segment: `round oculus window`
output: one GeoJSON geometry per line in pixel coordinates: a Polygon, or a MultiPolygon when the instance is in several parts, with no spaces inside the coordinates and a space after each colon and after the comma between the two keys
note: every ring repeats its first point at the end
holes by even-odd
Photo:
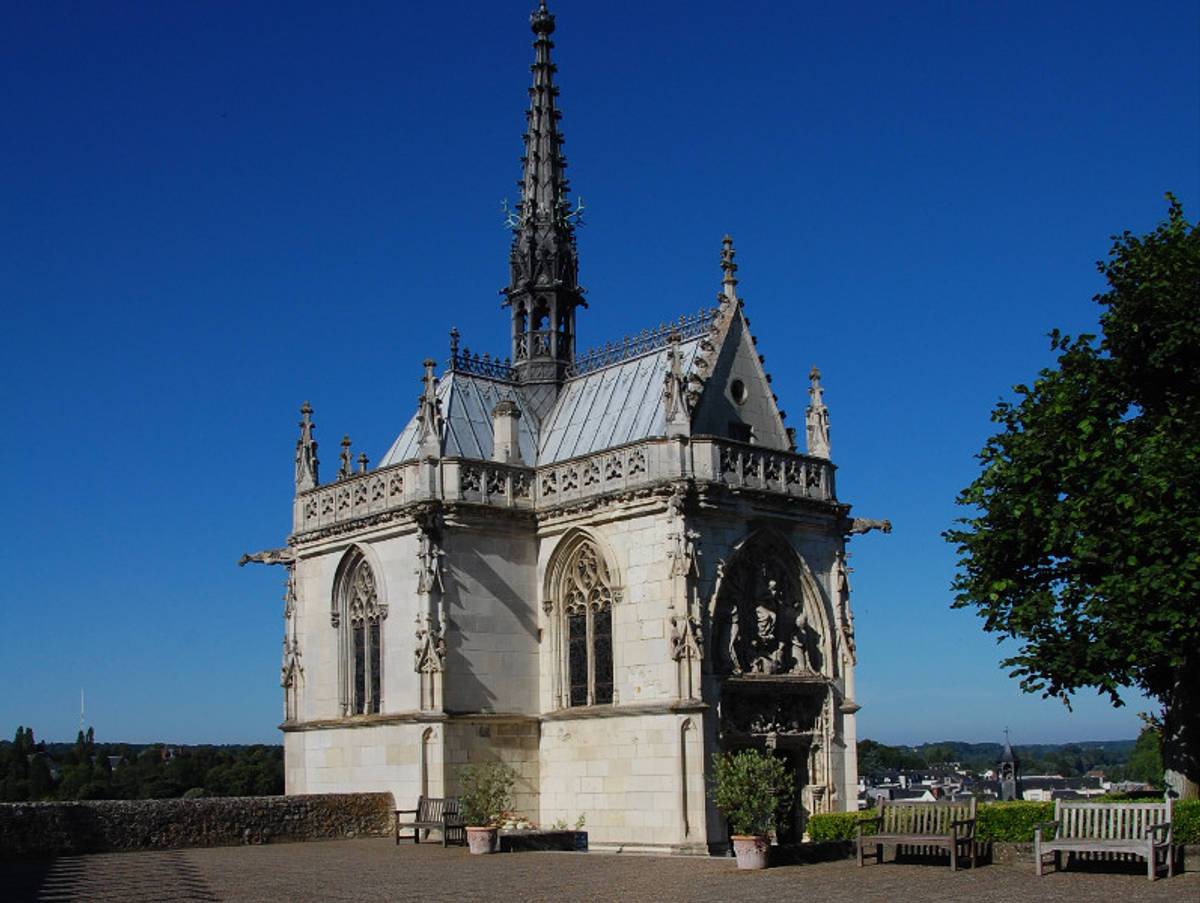
{"type": "Polygon", "coordinates": [[[746,388],[744,384],[741,380],[735,379],[730,383],[730,393],[733,401],[739,405],[743,404],[746,400],[747,394],[746,388]]]}

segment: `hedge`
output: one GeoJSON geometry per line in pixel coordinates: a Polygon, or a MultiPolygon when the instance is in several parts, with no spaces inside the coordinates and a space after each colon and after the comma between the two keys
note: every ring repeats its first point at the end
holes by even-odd
{"type": "Polygon", "coordinates": [[[856,839],[856,824],[860,818],[859,813],[849,812],[839,812],[837,813],[821,813],[810,816],[807,822],[807,829],[810,839],[814,842],[843,841],[856,839]]]}
{"type": "Polygon", "coordinates": [[[1032,842],[1036,825],[1041,822],[1052,821],[1054,817],[1054,802],[1011,801],[981,804],[977,808],[976,838],[982,842],[1032,842]]]}
{"type": "Polygon", "coordinates": [[[1193,845],[1200,844],[1200,800],[1185,800],[1176,802],[1173,809],[1173,839],[1175,843],[1193,845]]]}
{"type": "MultiPolygon", "coordinates": [[[[1037,823],[1053,820],[1054,802],[1014,801],[979,804],[977,811],[977,838],[982,842],[1008,842],[1031,843],[1037,823]]],[[[853,840],[856,835],[856,823],[860,818],[868,816],[871,810],[860,813],[824,813],[811,816],[806,824],[812,842],[853,840]]],[[[1178,844],[1200,844],[1200,800],[1176,801],[1173,811],[1173,841],[1178,844]]]]}

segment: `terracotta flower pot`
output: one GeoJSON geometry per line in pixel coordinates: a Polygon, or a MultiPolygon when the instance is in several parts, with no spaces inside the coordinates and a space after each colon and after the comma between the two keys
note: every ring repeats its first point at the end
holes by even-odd
{"type": "Polygon", "coordinates": [[[767,867],[767,862],[769,846],[767,835],[734,835],[732,838],[738,869],[763,869],[767,867]]]}
{"type": "Polygon", "coordinates": [[[467,839],[470,853],[477,855],[494,853],[497,849],[498,829],[494,827],[466,827],[467,839]]]}

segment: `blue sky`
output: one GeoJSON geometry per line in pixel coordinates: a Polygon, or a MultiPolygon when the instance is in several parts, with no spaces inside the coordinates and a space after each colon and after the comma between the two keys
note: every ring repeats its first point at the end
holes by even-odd
{"type": "MultiPolygon", "coordinates": [[[[289,528],[296,407],[311,398],[327,468],[343,432],[377,461],[414,409],[423,356],[443,357],[451,324],[474,350],[508,351],[497,291],[507,277],[500,199],[515,199],[529,61],[528,0],[427,3],[47,3],[7,4],[0,42],[0,301],[0,401],[8,427],[1,447],[0,734],[29,723],[46,739],[74,736],[80,686],[99,737],[116,741],[278,741],[281,571],[234,566],[241,552],[281,544],[289,528]]],[[[801,424],[808,367],[824,371],[840,494],[862,516],[892,518],[896,531],[852,542],[859,653],[860,735],[903,744],[948,738],[1042,742],[1135,736],[1143,700],[1118,711],[1087,693],[1068,717],[1061,704],[1023,695],[996,665],[1001,653],[973,614],[948,610],[955,553],[939,537],[957,514],[952,498],[974,475],[992,403],[1051,361],[1045,333],[1095,328],[1096,266],[1116,231],[1146,231],[1165,215],[1164,191],[1175,191],[1193,220],[1200,212],[1200,13],[1194,3],[831,4],[557,0],[557,56],[572,186],[589,208],[579,247],[591,308],[580,316],[581,345],[590,346],[712,303],[721,235],[734,234],[746,307],[790,423],[801,424]]]]}

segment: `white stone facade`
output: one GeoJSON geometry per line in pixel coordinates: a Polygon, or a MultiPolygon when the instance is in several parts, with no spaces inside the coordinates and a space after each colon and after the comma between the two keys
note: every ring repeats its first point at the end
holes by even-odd
{"type": "MultiPolygon", "coordinates": [[[[822,390],[815,371],[805,425],[811,455],[796,453],[737,295],[732,241],[725,240],[719,306],[588,355],[574,356],[573,258],[560,266],[561,280],[546,288],[513,251],[513,365],[459,351],[457,332],[442,376],[428,360],[419,408],[377,469],[354,468],[345,444],[336,480],[321,484],[310,408],[305,404],[296,456],[296,494],[288,546],[245,559],[285,565],[290,572],[282,671],[287,793],[390,791],[404,808],[421,795],[454,795],[462,764],[500,760],[517,770],[517,811],[543,826],[584,817],[593,847],[701,852],[725,846],[728,828],[706,798],[705,779],[713,753],[752,747],[775,750],[796,774],[797,796],[781,838],[796,838],[812,812],[854,809],[856,797],[854,642],[845,556],[846,537],[883,524],[855,521],[837,497],[822,390]]],[[[550,16],[544,7],[533,16],[536,46],[534,108],[548,102],[550,16]]],[[[535,229],[529,201],[517,229],[560,230],[573,255],[571,224],[559,215],[535,229]]],[[[544,109],[531,122],[555,122],[544,109]]]]}

